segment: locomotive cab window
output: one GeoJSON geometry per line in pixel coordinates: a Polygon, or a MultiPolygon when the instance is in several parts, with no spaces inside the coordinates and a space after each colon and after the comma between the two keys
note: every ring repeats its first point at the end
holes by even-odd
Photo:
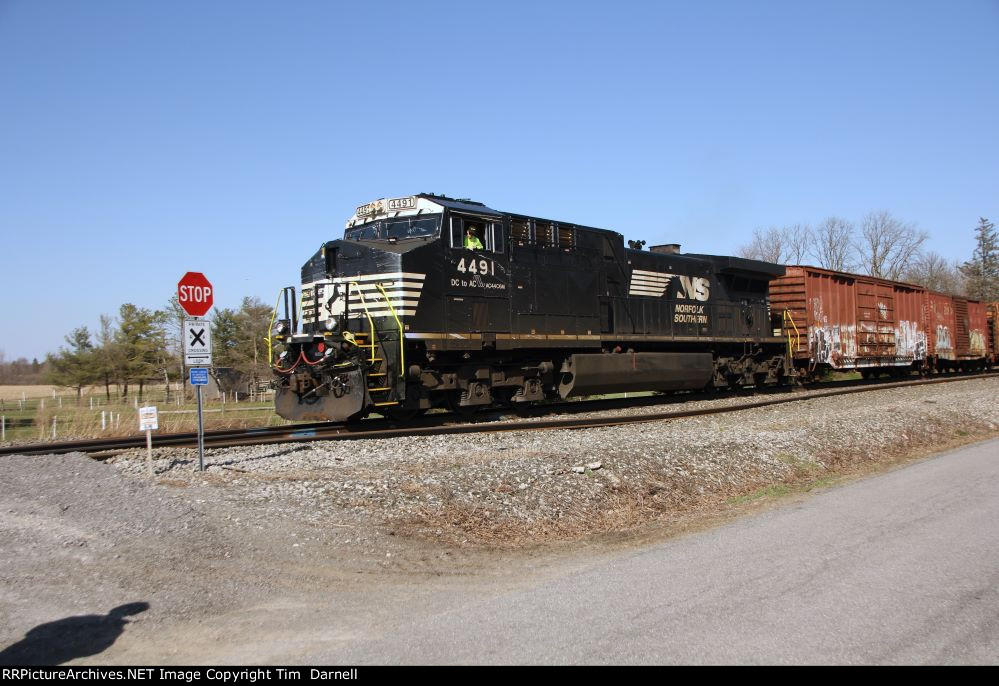
{"type": "Polygon", "coordinates": [[[504,244],[502,230],[502,225],[497,222],[490,222],[480,218],[462,217],[451,217],[451,244],[452,248],[480,251],[502,252],[504,244]]]}

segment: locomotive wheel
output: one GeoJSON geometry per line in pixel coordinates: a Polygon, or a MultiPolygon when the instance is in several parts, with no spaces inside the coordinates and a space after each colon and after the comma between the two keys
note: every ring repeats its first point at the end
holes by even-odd
{"type": "Polygon", "coordinates": [[[493,394],[496,401],[500,405],[505,409],[511,411],[519,417],[526,417],[530,416],[530,410],[539,404],[535,401],[514,402],[513,398],[517,393],[519,389],[511,387],[507,388],[494,390],[493,394]]]}
{"type": "Polygon", "coordinates": [[[459,389],[448,393],[447,398],[447,405],[450,410],[463,417],[471,417],[478,411],[479,406],[460,405],[462,393],[459,389]]]}
{"type": "Polygon", "coordinates": [[[503,405],[519,417],[527,417],[531,416],[531,410],[538,404],[534,401],[520,402],[513,402],[508,400],[503,403],[503,405]]]}
{"type": "Polygon", "coordinates": [[[425,414],[427,409],[417,408],[400,408],[396,407],[387,409],[383,413],[390,419],[402,423],[409,422],[425,414]]]}

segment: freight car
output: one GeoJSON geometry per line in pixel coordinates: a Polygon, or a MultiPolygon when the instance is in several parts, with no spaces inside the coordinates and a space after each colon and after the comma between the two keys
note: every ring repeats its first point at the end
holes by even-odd
{"type": "Polygon", "coordinates": [[[626,247],[621,233],[492,209],[481,203],[429,194],[379,200],[357,207],[341,239],[326,242],[302,267],[300,303],[292,286],[283,291],[284,310],[271,335],[271,344],[282,350],[274,361],[277,413],[288,419],[347,420],[373,411],[405,418],[439,405],[464,413],[497,403],[518,407],[546,399],[625,391],[666,391],[781,383],[790,378],[786,342],[768,307],[769,281],[784,274],[783,266],[743,258],[680,253],[677,245],[657,246],[648,251],[626,247]]]}
{"type": "Polygon", "coordinates": [[[785,274],[771,282],[770,302],[775,312],[781,312],[781,324],[793,365],[801,378],[813,378],[828,370],[858,370],[866,377],[880,374],[898,376],[916,371],[923,373],[984,369],[995,362],[994,320],[990,322],[986,304],[960,297],[934,292],[916,285],[806,266],[788,266],[785,274]]]}

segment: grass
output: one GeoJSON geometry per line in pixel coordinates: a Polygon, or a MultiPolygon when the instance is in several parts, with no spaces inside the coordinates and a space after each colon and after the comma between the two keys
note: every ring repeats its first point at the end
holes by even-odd
{"type": "Polygon", "coordinates": [[[785,484],[771,484],[751,492],[728,499],[727,502],[734,505],[743,504],[766,498],[780,498],[792,493],[792,487],[785,484]]]}

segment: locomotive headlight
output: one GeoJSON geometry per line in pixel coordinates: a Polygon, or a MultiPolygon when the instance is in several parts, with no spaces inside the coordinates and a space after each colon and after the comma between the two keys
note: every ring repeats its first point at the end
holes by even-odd
{"type": "Polygon", "coordinates": [[[337,322],[335,318],[331,318],[326,320],[324,324],[324,328],[328,331],[335,331],[337,327],[337,322]]]}
{"type": "Polygon", "coordinates": [[[282,321],[277,324],[275,328],[275,334],[282,335],[286,333],[288,329],[288,327],[286,323],[282,321]]]}

